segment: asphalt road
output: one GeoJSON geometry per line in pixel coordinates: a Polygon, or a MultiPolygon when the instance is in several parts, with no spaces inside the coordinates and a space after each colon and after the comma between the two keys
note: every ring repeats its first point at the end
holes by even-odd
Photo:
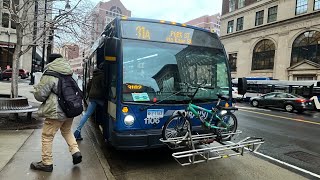
{"type": "MultiPolygon", "coordinates": [[[[105,156],[112,172],[116,179],[284,179],[302,179],[301,175],[309,179],[317,179],[302,172],[280,164],[257,155],[246,155],[242,157],[234,157],[225,159],[215,160],[210,162],[186,167],[182,167],[171,157],[172,151],[167,148],[141,151],[118,151],[111,148],[104,147],[105,156]]],[[[319,139],[320,135],[320,113],[311,113],[307,112],[303,114],[287,113],[282,111],[265,109],[253,108],[244,104],[239,104],[240,108],[236,115],[238,117],[239,125],[238,129],[243,131],[242,135],[236,138],[236,141],[247,136],[263,137],[266,141],[258,151],[264,154],[307,170],[320,175],[320,143],[319,139]]]]}
{"type": "Polygon", "coordinates": [[[302,114],[290,113],[284,112],[281,110],[271,109],[253,108],[245,104],[238,104],[240,110],[235,114],[238,118],[239,125],[238,129],[243,130],[243,134],[239,137],[252,136],[263,137],[265,141],[264,145],[259,150],[259,152],[285,162],[318,174],[320,174],[320,112],[306,112],[302,114]]]}

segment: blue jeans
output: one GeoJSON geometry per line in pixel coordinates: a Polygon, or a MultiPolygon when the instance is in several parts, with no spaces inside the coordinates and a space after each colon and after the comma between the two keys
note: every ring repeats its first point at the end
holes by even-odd
{"type": "Polygon", "coordinates": [[[77,131],[81,132],[81,130],[84,125],[91,115],[92,115],[95,110],[97,105],[103,106],[103,102],[99,100],[91,99],[90,98],[89,103],[87,110],[84,115],[83,115],[77,128],[77,131]]]}

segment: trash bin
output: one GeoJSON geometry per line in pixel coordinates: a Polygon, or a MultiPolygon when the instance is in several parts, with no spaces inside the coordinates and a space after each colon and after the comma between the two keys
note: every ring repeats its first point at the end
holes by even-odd
{"type": "Polygon", "coordinates": [[[34,85],[37,85],[39,83],[43,73],[41,72],[35,72],[34,74],[33,72],[34,80],[34,85]]]}

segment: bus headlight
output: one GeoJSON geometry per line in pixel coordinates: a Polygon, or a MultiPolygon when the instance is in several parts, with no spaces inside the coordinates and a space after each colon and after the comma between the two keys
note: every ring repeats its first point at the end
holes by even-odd
{"type": "Polygon", "coordinates": [[[135,120],[135,118],[131,115],[127,115],[126,117],[125,115],[124,121],[125,125],[129,126],[133,125],[133,124],[135,120]]]}
{"type": "Polygon", "coordinates": [[[221,110],[220,113],[220,115],[223,115],[227,113],[227,111],[225,110],[221,110]]]}

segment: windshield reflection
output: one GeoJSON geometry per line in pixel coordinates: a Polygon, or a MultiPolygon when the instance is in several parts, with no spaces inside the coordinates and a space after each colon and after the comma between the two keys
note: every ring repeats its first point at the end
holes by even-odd
{"type": "Polygon", "coordinates": [[[132,40],[123,40],[123,100],[133,102],[148,102],[161,101],[164,103],[184,102],[188,101],[195,90],[194,88],[189,88],[182,83],[187,83],[197,87],[199,83],[207,86],[214,87],[214,89],[199,89],[194,99],[201,101],[209,101],[217,99],[216,93],[221,93],[221,87],[228,87],[228,76],[226,62],[222,49],[218,49],[185,45],[170,44],[166,43],[151,42],[132,40]]]}

